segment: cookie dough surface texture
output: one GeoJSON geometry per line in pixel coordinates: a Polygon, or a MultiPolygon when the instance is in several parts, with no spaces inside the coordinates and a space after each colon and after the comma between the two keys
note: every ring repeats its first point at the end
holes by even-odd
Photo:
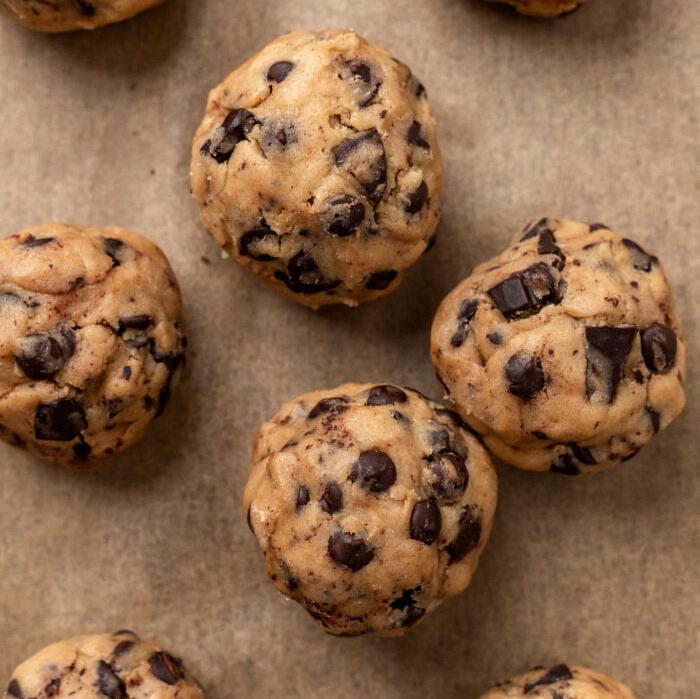
{"type": "Polygon", "coordinates": [[[543,219],[526,228],[503,254],[477,267],[441,304],[432,327],[432,357],[438,374],[463,418],[484,437],[486,444],[500,459],[524,469],[573,475],[593,472],[632,456],[663,428],[683,411],[686,350],[668,283],[658,259],[632,240],[624,238],[601,224],[590,225],[567,220],[543,219]]]}
{"type": "Polygon", "coordinates": [[[94,29],[101,26],[121,21],[131,17],[164,1],[165,0],[0,0],[0,10],[31,29],[49,33],[57,33],[83,29],[94,29]]]}
{"type": "Polygon", "coordinates": [[[581,5],[586,0],[489,0],[492,2],[497,2],[509,4],[513,6],[521,13],[525,15],[543,17],[554,17],[572,11],[581,5]]]}
{"type": "Polygon", "coordinates": [[[501,684],[481,697],[481,699],[557,699],[636,699],[631,690],[626,686],[606,676],[583,667],[570,667],[562,664],[550,668],[538,667],[520,676],[501,684]]]}
{"type": "Polygon", "coordinates": [[[277,589],[301,604],[332,634],[355,635],[371,632],[384,635],[399,635],[446,599],[464,590],[470,582],[491,529],[497,495],[496,473],[484,448],[463,426],[457,415],[432,402],[414,390],[388,385],[344,385],[334,390],[306,394],[284,405],[271,421],[262,426],[255,441],[251,472],[244,497],[249,523],[266,555],[267,571],[277,589]]]}
{"type": "Polygon", "coordinates": [[[97,229],[49,223],[0,240],[0,439],[73,467],[96,464],[132,444],[144,433],[150,421],[164,410],[184,358],[185,339],[178,326],[182,302],[176,279],[163,253],[144,237],[119,228],[97,229]]]}
{"type": "Polygon", "coordinates": [[[121,631],[111,635],[82,636],[51,645],[27,660],[16,669],[5,691],[4,699],[67,699],[72,696],[81,699],[205,699],[204,693],[187,671],[180,659],[170,654],[151,641],[142,640],[131,631],[121,631]]]}
{"type": "Polygon", "coordinates": [[[385,295],[397,287],[405,271],[430,247],[440,214],[441,164],[435,128],[424,89],[406,66],[391,57],[387,51],[349,31],[331,30],[323,32],[299,31],[277,39],[236,70],[211,92],[203,121],[193,141],[192,186],[204,223],[214,238],[234,258],[284,295],[312,307],[340,303],[355,305],[385,295]]]}

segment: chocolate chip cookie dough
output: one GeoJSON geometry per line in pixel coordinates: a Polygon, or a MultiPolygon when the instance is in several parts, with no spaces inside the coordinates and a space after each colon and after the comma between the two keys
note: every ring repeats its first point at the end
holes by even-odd
{"type": "Polygon", "coordinates": [[[432,327],[432,358],[438,374],[463,418],[483,436],[488,447],[501,459],[523,469],[573,475],[594,472],[632,456],[660,431],[683,411],[686,350],[670,290],[659,260],[631,239],[624,238],[603,225],[544,218],[523,230],[503,254],[478,266],[441,304],[432,327]]]}
{"type": "Polygon", "coordinates": [[[131,631],[120,631],[111,635],[84,636],[60,642],[45,648],[19,666],[15,671],[5,691],[4,699],[67,699],[74,696],[83,699],[205,699],[204,693],[187,671],[180,659],[163,650],[155,642],[142,640],[131,631]]]}
{"type": "Polygon", "coordinates": [[[549,668],[537,667],[522,675],[499,685],[481,697],[481,699],[518,699],[522,697],[530,699],[635,699],[634,695],[628,687],[606,676],[583,667],[569,667],[563,664],[549,668]]]}
{"type": "Polygon", "coordinates": [[[341,635],[377,634],[398,636],[445,600],[467,588],[490,533],[497,498],[497,476],[485,449],[465,428],[459,417],[411,389],[388,385],[346,384],[333,390],[309,393],[287,403],[258,433],[254,445],[251,474],[243,497],[248,521],[266,556],[268,574],[279,591],[303,605],[330,633],[341,635]]]}
{"type": "Polygon", "coordinates": [[[177,281],[163,253],[144,237],[119,228],[99,229],[49,223],[0,240],[0,439],[72,467],[94,465],[131,445],[142,436],[151,420],[164,410],[184,358],[185,339],[179,328],[181,301],[177,281]]]}
{"type": "Polygon", "coordinates": [[[441,163],[435,128],[423,87],[406,66],[391,57],[387,51],[350,31],[331,30],[323,32],[301,31],[280,37],[240,67],[211,92],[203,121],[194,139],[192,159],[192,189],[209,232],[228,253],[281,293],[309,307],[343,303],[352,306],[386,295],[397,287],[405,271],[430,247],[440,215],[441,163]]]}
{"type": "Polygon", "coordinates": [[[82,29],[94,29],[101,26],[121,21],[163,2],[165,0],[0,0],[0,11],[33,30],[49,33],[59,33],[82,29]]]}
{"type": "Polygon", "coordinates": [[[554,17],[572,11],[581,5],[586,0],[489,0],[489,1],[509,4],[513,6],[521,13],[525,15],[543,17],[554,17]]]}

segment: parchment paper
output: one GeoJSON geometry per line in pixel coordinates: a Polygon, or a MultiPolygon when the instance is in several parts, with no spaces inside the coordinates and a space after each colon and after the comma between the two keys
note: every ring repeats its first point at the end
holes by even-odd
{"type": "Polygon", "coordinates": [[[157,636],[183,657],[214,699],[286,697],[357,699],[475,698],[492,684],[537,663],[585,663],[631,684],[641,699],[688,699],[699,695],[700,528],[697,346],[700,257],[698,157],[700,2],[672,0],[593,0],[572,15],[555,21],[527,20],[504,8],[467,0],[171,0],[133,21],[92,33],[42,37],[0,19],[0,235],[51,219],[129,227],[153,237],[168,253],[183,288],[191,350],[187,374],[169,409],[143,442],[101,472],[72,473],[0,446],[0,683],[29,654],[62,637],[125,627],[157,636]],[[656,249],[673,281],[691,350],[688,411],[633,461],[590,479],[574,480],[499,467],[501,491],[496,527],[471,588],[404,639],[338,639],[325,636],[298,606],[286,601],[267,583],[258,546],[245,525],[240,503],[252,437],[259,423],[295,394],[348,381],[393,381],[439,395],[428,354],[429,321],[442,297],[479,261],[500,251],[515,230],[534,217],[550,214],[603,222],[656,249]],[[412,271],[397,294],[358,310],[308,311],[282,299],[220,255],[202,229],[188,191],[189,141],[202,115],[207,91],[255,50],[288,29],[333,26],[351,27],[388,46],[425,81],[438,122],[446,167],[445,211],[438,246],[412,271]]]}

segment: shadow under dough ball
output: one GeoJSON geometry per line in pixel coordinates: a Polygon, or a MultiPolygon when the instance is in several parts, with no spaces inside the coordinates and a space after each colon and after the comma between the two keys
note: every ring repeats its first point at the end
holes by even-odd
{"type": "Polygon", "coordinates": [[[185,668],[181,660],[165,651],[153,641],[143,640],[131,631],[124,630],[111,634],[78,637],[48,646],[21,664],[14,672],[4,694],[4,699],[28,699],[50,697],[54,699],[65,699],[78,696],[82,699],[167,699],[205,699],[205,694],[185,668]]]}
{"type": "Polygon", "coordinates": [[[323,32],[301,31],[280,37],[238,68],[211,92],[203,121],[194,139],[192,157],[192,188],[205,225],[213,237],[231,256],[285,296],[313,308],[330,304],[356,305],[385,295],[396,289],[404,273],[431,245],[440,214],[442,168],[435,127],[423,86],[404,65],[382,48],[349,31],[331,30],[323,32]]]}
{"type": "Polygon", "coordinates": [[[58,33],[84,29],[89,30],[127,19],[161,3],[165,0],[0,0],[0,11],[33,30],[49,33],[58,33]]]}
{"type": "Polygon", "coordinates": [[[587,0],[488,0],[491,2],[498,2],[512,5],[521,13],[525,15],[541,17],[554,17],[574,10],[587,0]]]}
{"type": "Polygon", "coordinates": [[[413,390],[390,385],[346,384],[332,390],[309,393],[285,404],[273,418],[259,429],[254,446],[251,471],[243,499],[249,524],[266,556],[267,572],[278,590],[301,604],[330,633],[340,635],[400,635],[451,596],[467,588],[490,533],[497,499],[497,476],[486,450],[464,427],[459,417],[413,390]]]}
{"type": "Polygon", "coordinates": [[[478,267],[443,300],[432,326],[432,358],[438,375],[463,419],[484,436],[485,443],[499,458],[519,468],[573,475],[597,471],[631,457],[682,412],[685,403],[684,384],[686,348],[668,283],[658,259],[631,239],[624,238],[603,225],[545,218],[527,227],[502,254],[478,267]]]}
{"type": "Polygon", "coordinates": [[[181,296],[173,271],[159,247],[140,235],[118,228],[99,229],[49,223],[0,240],[0,439],[73,468],[96,465],[140,439],[150,422],[164,410],[184,359],[186,340],[179,328],[181,296]]]}
{"type": "Polygon", "coordinates": [[[500,684],[480,698],[482,699],[550,699],[558,697],[569,699],[637,699],[628,687],[609,677],[583,667],[577,667],[561,664],[549,668],[537,667],[522,675],[500,684]]]}

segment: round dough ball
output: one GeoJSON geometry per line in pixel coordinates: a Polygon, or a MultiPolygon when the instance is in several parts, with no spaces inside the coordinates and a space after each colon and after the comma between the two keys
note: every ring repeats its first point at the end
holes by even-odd
{"type": "Polygon", "coordinates": [[[151,420],[162,412],[179,375],[186,342],[178,324],[181,310],[180,292],[173,272],[160,248],[141,236],[119,228],[99,229],[49,223],[0,240],[0,439],[72,467],[95,465],[131,445],[142,436],[151,420]]]}
{"type": "Polygon", "coordinates": [[[141,640],[135,633],[126,630],[111,634],[78,637],[48,646],[24,662],[15,670],[4,695],[4,699],[25,699],[50,697],[54,699],[68,699],[74,697],[82,699],[205,699],[205,694],[186,670],[181,660],[164,651],[154,642],[141,640]]]}
{"type": "Polygon", "coordinates": [[[227,77],[210,95],[204,120],[194,139],[192,161],[192,187],[206,226],[216,241],[234,258],[287,297],[311,307],[343,303],[352,306],[386,295],[397,287],[404,273],[430,246],[440,216],[441,162],[435,128],[424,90],[411,71],[382,48],[349,31],[331,30],[323,32],[299,31],[277,39],[227,77]]]}
{"type": "Polygon", "coordinates": [[[331,633],[341,635],[377,634],[398,636],[446,599],[467,588],[491,530],[497,495],[496,474],[486,450],[464,427],[458,416],[410,389],[387,385],[346,384],[332,390],[309,393],[287,403],[259,431],[254,444],[251,473],[243,498],[250,525],[266,555],[268,574],[279,591],[300,603],[331,633]]]}
{"type": "Polygon", "coordinates": [[[549,668],[537,667],[522,675],[499,685],[481,697],[481,699],[550,699],[557,697],[564,699],[635,699],[634,695],[628,687],[606,676],[583,667],[572,667],[562,664],[549,668]]]}
{"type": "Polygon", "coordinates": [[[581,5],[586,0],[489,0],[492,2],[499,2],[509,4],[515,7],[521,13],[525,15],[543,17],[554,17],[572,11],[581,5]]]}
{"type": "Polygon", "coordinates": [[[480,265],[442,301],[432,328],[432,357],[438,374],[463,418],[483,436],[488,447],[501,459],[524,470],[552,471],[569,475],[594,472],[633,456],[662,428],[667,426],[683,410],[686,351],[669,286],[658,259],[632,241],[599,224],[589,225],[568,220],[543,219],[526,228],[501,255],[480,265]]]}
{"type": "Polygon", "coordinates": [[[38,31],[50,33],[59,33],[82,29],[92,29],[127,19],[164,1],[165,0],[0,0],[0,10],[29,28],[38,31]]]}

